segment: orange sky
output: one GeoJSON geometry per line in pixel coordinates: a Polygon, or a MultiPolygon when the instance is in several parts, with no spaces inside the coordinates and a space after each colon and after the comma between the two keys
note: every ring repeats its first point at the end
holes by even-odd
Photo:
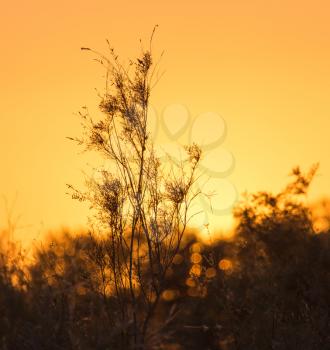
{"type": "MultiPolygon", "coordinates": [[[[329,128],[330,124],[330,49],[329,2],[325,1],[184,1],[76,1],[3,1],[0,14],[1,64],[0,94],[1,98],[0,155],[1,159],[0,192],[11,202],[18,195],[15,213],[21,214],[20,225],[30,225],[26,231],[33,237],[43,228],[86,223],[86,209],[66,195],[65,183],[82,184],[81,169],[85,168],[86,157],[78,155],[78,148],[64,137],[79,135],[79,122],[73,114],[83,105],[94,107],[98,102],[94,88],[103,86],[102,70],[92,60],[92,56],[80,51],[81,45],[105,50],[105,38],[109,39],[123,58],[134,57],[138,51],[140,37],[147,40],[154,24],[160,24],[154,44],[158,52],[166,50],[160,66],[167,71],[154,91],[152,102],[159,114],[170,104],[185,105],[192,118],[211,111],[221,115],[227,124],[227,136],[221,147],[232,152],[236,166],[228,178],[239,193],[261,189],[278,190],[286,184],[288,171],[295,165],[306,167],[320,161],[321,167],[312,187],[310,199],[329,194],[330,163],[328,155],[330,148],[329,128]]],[[[1,201],[0,224],[4,224],[5,212],[1,201]]],[[[211,225],[218,228],[222,221],[214,220],[211,225]]]]}

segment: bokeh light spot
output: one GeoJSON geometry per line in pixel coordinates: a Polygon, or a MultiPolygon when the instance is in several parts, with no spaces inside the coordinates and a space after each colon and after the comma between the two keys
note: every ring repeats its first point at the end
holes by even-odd
{"type": "Polygon", "coordinates": [[[226,271],[231,270],[233,266],[232,262],[228,259],[224,259],[220,260],[219,264],[219,268],[224,271],[226,271]]]}
{"type": "Polygon", "coordinates": [[[208,268],[207,268],[205,272],[205,273],[206,278],[209,278],[210,279],[215,277],[217,273],[216,269],[212,267],[208,268]]]}
{"type": "Polygon", "coordinates": [[[197,264],[198,264],[202,261],[202,257],[201,254],[197,253],[194,253],[192,254],[190,259],[192,263],[197,264]]]}
{"type": "Polygon", "coordinates": [[[190,272],[190,274],[194,276],[198,276],[197,277],[201,275],[202,271],[201,265],[197,264],[195,264],[191,267],[190,272]]]}

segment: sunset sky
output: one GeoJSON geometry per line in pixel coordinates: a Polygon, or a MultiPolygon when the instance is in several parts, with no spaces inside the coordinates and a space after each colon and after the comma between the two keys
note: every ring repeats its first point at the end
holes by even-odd
{"type": "MultiPolygon", "coordinates": [[[[93,60],[94,56],[79,49],[84,45],[101,51],[106,51],[105,38],[109,40],[123,59],[134,58],[139,52],[139,39],[147,43],[154,24],[159,24],[154,43],[156,56],[165,51],[160,66],[165,73],[153,92],[152,103],[159,119],[172,109],[187,111],[191,118],[188,134],[194,119],[209,112],[222,117],[227,127],[227,133],[209,165],[215,171],[220,163],[226,161],[225,151],[231,152],[236,165],[226,178],[239,193],[264,189],[277,191],[286,185],[291,167],[298,165],[305,169],[314,163],[320,162],[320,168],[311,189],[310,201],[330,195],[329,129],[330,125],[330,5],[328,1],[255,1],[163,1],[57,1],[16,0],[2,2],[0,15],[1,61],[0,95],[1,99],[0,123],[1,161],[0,186],[0,226],[4,226],[7,217],[3,197],[10,204],[17,198],[13,213],[20,216],[19,225],[26,227],[19,232],[34,237],[41,230],[63,226],[74,226],[86,224],[87,209],[66,195],[66,183],[83,185],[83,171],[92,159],[79,153],[78,147],[67,140],[65,136],[79,136],[80,129],[79,119],[74,115],[84,104],[96,113],[98,100],[95,88],[103,89],[103,71],[93,60]]],[[[214,125],[205,124],[195,132],[196,138],[204,133],[214,134],[214,125]]],[[[228,215],[222,219],[216,218],[210,221],[212,229],[218,229],[228,219],[228,215]]],[[[166,143],[164,130],[160,130],[158,142],[166,143]]],[[[169,116],[169,125],[175,126],[176,121],[169,116]]],[[[227,199],[219,193],[225,204],[227,199]]]]}

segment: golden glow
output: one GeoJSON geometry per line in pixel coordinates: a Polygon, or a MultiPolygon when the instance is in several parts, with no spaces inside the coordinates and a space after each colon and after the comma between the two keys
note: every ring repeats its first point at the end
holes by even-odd
{"type": "Polygon", "coordinates": [[[199,277],[202,273],[202,269],[201,265],[197,264],[196,264],[192,265],[192,266],[190,270],[190,274],[193,276],[199,277]]]}
{"type": "Polygon", "coordinates": [[[211,267],[209,268],[207,268],[205,272],[205,276],[210,279],[214,278],[216,276],[217,272],[215,268],[211,267]]]}
{"type": "Polygon", "coordinates": [[[228,259],[223,259],[221,260],[220,260],[219,264],[219,268],[224,271],[232,270],[233,266],[232,262],[228,259]]]}
{"type": "MultiPolygon", "coordinates": [[[[88,207],[72,200],[66,193],[66,182],[82,188],[84,181],[81,169],[89,169],[86,163],[94,164],[93,156],[78,155],[79,150],[64,137],[80,135],[79,121],[73,114],[83,105],[89,106],[92,113],[96,114],[98,102],[94,88],[103,89],[103,72],[90,55],[80,51],[80,46],[90,46],[102,50],[106,48],[105,38],[109,39],[122,57],[134,57],[138,52],[140,36],[146,43],[155,23],[160,25],[154,45],[156,56],[165,48],[165,55],[159,64],[166,73],[155,88],[152,102],[158,115],[169,105],[175,103],[186,106],[193,120],[203,113],[212,112],[220,114],[227,124],[227,137],[220,146],[232,153],[235,159],[235,168],[228,177],[239,193],[263,189],[278,190],[284,186],[287,180],[286,175],[295,164],[305,167],[320,160],[321,167],[311,189],[311,198],[329,195],[330,103],[330,49],[329,2],[324,0],[309,1],[293,0],[266,1],[256,0],[194,2],[185,0],[180,2],[128,1],[60,1],[52,2],[34,0],[16,2],[3,2],[1,12],[1,102],[0,155],[1,159],[0,192],[12,204],[17,192],[18,198],[14,211],[19,217],[16,238],[39,238],[39,233],[49,227],[86,225],[88,207]]],[[[232,217],[229,213],[210,217],[210,232],[230,225],[232,217]]],[[[220,208],[233,194],[224,190],[215,195],[213,206],[220,208]]],[[[7,214],[1,202],[0,226],[6,226],[7,214]]],[[[216,162],[211,155],[207,159],[208,165],[216,162]]],[[[207,124],[201,133],[207,132],[207,124]]]]}
{"type": "Polygon", "coordinates": [[[179,291],[174,289],[169,289],[165,290],[162,294],[162,296],[163,300],[168,301],[172,301],[178,297],[179,295],[179,291]]]}
{"type": "Polygon", "coordinates": [[[194,253],[200,253],[202,249],[202,247],[201,243],[197,242],[193,244],[192,244],[190,248],[190,251],[194,253]]]}
{"type": "Polygon", "coordinates": [[[196,287],[197,284],[195,279],[190,277],[186,279],[186,282],[185,282],[188,287],[196,287]]]}
{"type": "Polygon", "coordinates": [[[202,256],[198,253],[194,253],[192,254],[190,259],[193,264],[199,264],[202,260],[202,256]]]}

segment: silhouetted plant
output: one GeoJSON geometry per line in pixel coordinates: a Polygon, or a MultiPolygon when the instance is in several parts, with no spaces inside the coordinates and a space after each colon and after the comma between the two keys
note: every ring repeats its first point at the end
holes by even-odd
{"type": "Polygon", "coordinates": [[[100,171],[100,179],[90,178],[88,190],[83,192],[72,189],[74,198],[89,201],[97,213],[97,219],[102,231],[107,231],[106,242],[97,242],[92,256],[93,262],[99,269],[103,279],[104,297],[111,295],[116,298],[117,309],[109,314],[122,337],[122,348],[141,349],[145,347],[152,318],[155,313],[161,295],[165,288],[165,277],[178,251],[189,220],[188,210],[192,201],[200,193],[193,190],[197,169],[201,156],[201,150],[196,144],[185,147],[188,157],[178,166],[161,163],[155,151],[148,129],[148,112],[150,95],[155,71],[151,49],[152,37],[149,49],[142,52],[140,57],[127,68],[120,63],[113,49],[109,47],[109,58],[88,48],[83,48],[97,54],[106,71],[107,78],[105,92],[101,99],[100,108],[104,115],[97,122],[90,117],[87,110],[81,114],[84,124],[85,133],[83,139],[75,139],[79,144],[96,151],[112,162],[111,172],[105,169],[100,171]]]}

